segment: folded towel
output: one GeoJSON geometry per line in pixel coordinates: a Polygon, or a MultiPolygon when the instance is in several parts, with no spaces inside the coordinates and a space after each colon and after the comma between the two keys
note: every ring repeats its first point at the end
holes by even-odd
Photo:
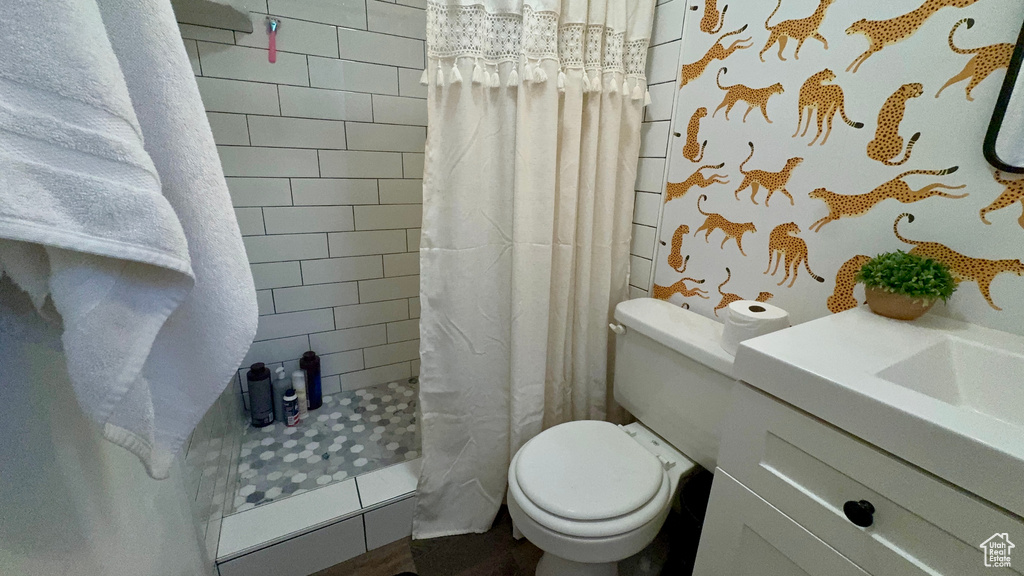
{"type": "Polygon", "coordinates": [[[171,460],[236,370],[256,331],[257,315],[253,283],[212,136],[168,0],[59,0],[9,4],[7,15],[20,29],[9,34],[0,76],[0,240],[0,270],[30,295],[41,312],[57,312],[63,327],[62,341],[75,393],[85,412],[102,425],[105,437],[137,454],[153,478],[166,477],[171,460]]]}

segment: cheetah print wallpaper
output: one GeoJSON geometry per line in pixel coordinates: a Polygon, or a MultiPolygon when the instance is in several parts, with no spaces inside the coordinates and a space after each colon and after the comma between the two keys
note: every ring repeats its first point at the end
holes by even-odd
{"type": "MultiPolygon", "coordinates": [[[[716,0],[704,0],[703,16],[700,22],[700,30],[710,34],[715,34],[719,33],[724,25],[725,14],[728,9],[728,5],[724,5],[719,12],[716,0]]],[[[689,9],[696,11],[702,8],[698,5],[693,5],[689,9]]]]}
{"type": "Polygon", "coordinates": [[[670,139],[670,155],[651,295],[715,318],[729,302],[743,298],[769,300],[800,322],[863,305],[863,288],[854,284],[854,274],[870,255],[899,249],[942,260],[950,266],[961,286],[948,305],[938,305],[933,312],[1024,335],[1024,178],[993,170],[982,156],[982,143],[1024,14],[1020,0],[763,0],[691,1],[684,25],[679,91],[670,139]]]}

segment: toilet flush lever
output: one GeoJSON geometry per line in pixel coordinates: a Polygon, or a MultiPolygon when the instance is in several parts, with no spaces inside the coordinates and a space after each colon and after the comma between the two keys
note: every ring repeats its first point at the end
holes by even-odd
{"type": "Polygon", "coordinates": [[[609,328],[617,335],[622,335],[626,333],[626,328],[622,325],[612,323],[614,324],[609,324],[609,328]]]}

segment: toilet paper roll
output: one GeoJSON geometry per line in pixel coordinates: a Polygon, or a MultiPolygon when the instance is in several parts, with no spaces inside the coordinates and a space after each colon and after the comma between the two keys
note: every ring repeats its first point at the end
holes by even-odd
{"type": "Polygon", "coordinates": [[[725,319],[721,342],[722,348],[731,354],[736,355],[740,342],[779,330],[790,326],[789,316],[786,311],[770,304],[746,300],[741,300],[729,304],[725,319]]]}

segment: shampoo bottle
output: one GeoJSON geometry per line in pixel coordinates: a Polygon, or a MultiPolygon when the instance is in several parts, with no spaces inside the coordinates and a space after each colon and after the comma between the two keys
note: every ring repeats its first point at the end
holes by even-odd
{"type": "Polygon", "coordinates": [[[261,362],[253,363],[247,374],[248,391],[249,397],[251,422],[254,427],[264,427],[274,422],[273,402],[270,370],[261,362]]]}
{"type": "Polygon", "coordinates": [[[283,367],[279,367],[274,370],[276,375],[273,384],[273,401],[275,421],[284,423],[286,420],[286,414],[283,405],[283,399],[286,393],[292,386],[286,377],[285,371],[283,367]]]}
{"type": "Polygon", "coordinates": [[[307,391],[305,377],[305,373],[301,370],[297,370],[292,373],[292,386],[296,393],[297,398],[299,421],[306,419],[308,414],[307,405],[307,391]]]}
{"type": "Polygon", "coordinates": [[[300,367],[306,374],[308,409],[312,410],[317,409],[322,406],[322,393],[320,369],[320,358],[312,351],[307,351],[303,355],[299,363],[300,367]]]}
{"type": "Polygon", "coordinates": [[[299,421],[297,398],[295,390],[290,387],[286,392],[283,398],[283,408],[285,415],[285,424],[289,427],[293,427],[297,425],[299,421]]]}

